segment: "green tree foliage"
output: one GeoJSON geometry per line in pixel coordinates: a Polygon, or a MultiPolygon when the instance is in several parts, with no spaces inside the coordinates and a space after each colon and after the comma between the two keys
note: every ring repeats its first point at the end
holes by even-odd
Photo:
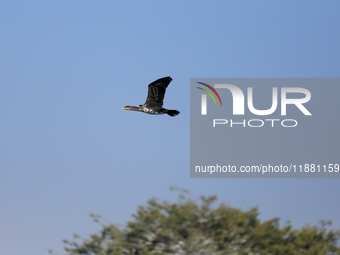
{"type": "MultiPolygon", "coordinates": [[[[133,221],[129,222],[125,228],[121,229],[112,224],[102,224],[102,228],[97,234],[91,235],[90,239],[79,242],[65,240],[67,254],[106,255],[130,254],[151,255],[171,254],[182,255],[192,254],[203,255],[220,255],[224,254],[255,255],[340,255],[340,249],[337,245],[340,237],[340,232],[326,229],[332,223],[320,221],[320,226],[306,226],[300,229],[294,230],[289,222],[280,228],[279,217],[263,222],[258,219],[259,212],[257,208],[253,208],[248,211],[233,208],[223,203],[216,207],[212,207],[212,203],[216,200],[217,196],[207,197],[202,196],[198,202],[186,197],[182,191],[178,201],[174,203],[167,201],[161,201],[155,198],[148,201],[148,205],[139,207],[133,221]]],[[[99,224],[102,220],[101,216],[91,215],[99,224]]],[[[75,235],[76,239],[80,237],[75,235]]]]}

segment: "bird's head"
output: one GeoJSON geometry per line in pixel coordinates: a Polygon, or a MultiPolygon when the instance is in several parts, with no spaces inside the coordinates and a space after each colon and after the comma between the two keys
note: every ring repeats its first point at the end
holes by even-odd
{"type": "Polygon", "coordinates": [[[119,109],[128,110],[132,107],[130,106],[124,106],[126,107],[122,107],[119,109]]]}
{"type": "Polygon", "coordinates": [[[127,110],[136,111],[140,111],[139,108],[140,107],[132,106],[126,106],[119,109],[127,110]]]}

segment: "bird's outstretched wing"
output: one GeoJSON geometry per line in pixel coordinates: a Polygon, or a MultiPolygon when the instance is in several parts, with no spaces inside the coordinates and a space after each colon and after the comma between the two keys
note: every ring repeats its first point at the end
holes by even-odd
{"type": "Polygon", "coordinates": [[[169,85],[172,80],[173,79],[169,76],[167,77],[161,78],[153,82],[148,85],[148,95],[145,104],[144,103],[145,106],[154,107],[156,106],[161,107],[163,106],[163,101],[167,86],[169,85]]]}

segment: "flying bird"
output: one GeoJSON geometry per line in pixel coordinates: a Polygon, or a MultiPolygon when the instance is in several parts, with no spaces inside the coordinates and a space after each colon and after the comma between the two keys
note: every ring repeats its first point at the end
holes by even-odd
{"type": "Polygon", "coordinates": [[[147,97],[146,102],[138,107],[134,106],[126,106],[119,109],[121,109],[135,111],[139,111],[150,114],[159,115],[163,114],[167,114],[172,117],[178,115],[180,112],[176,110],[169,110],[162,107],[163,105],[163,101],[166,90],[166,89],[172,80],[173,79],[169,76],[167,77],[161,78],[153,82],[148,85],[148,93],[147,97]]]}

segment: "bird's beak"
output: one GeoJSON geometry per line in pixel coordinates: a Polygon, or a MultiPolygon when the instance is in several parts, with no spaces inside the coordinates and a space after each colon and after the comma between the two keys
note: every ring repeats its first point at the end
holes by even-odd
{"type": "Polygon", "coordinates": [[[123,108],[119,108],[125,110],[126,110],[126,107],[121,107],[123,108]]]}

